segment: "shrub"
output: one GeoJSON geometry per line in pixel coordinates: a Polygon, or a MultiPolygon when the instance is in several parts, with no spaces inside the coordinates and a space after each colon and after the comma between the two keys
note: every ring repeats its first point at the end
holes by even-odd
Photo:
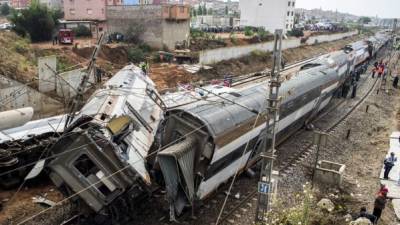
{"type": "Polygon", "coordinates": [[[128,60],[134,63],[139,63],[145,60],[145,54],[142,49],[141,49],[137,47],[133,47],[128,49],[128,60]]]}
{"type": "Polygon", "coordinates": [[[92,35],[91,31],[90,30],[87,26],[82,25],[78,25],[78,27],[72,29],[74,33],[75,36],[78,37],[91,37],[92,35]]]}
{"type": "Polygon", "coordinates": [[[254,33],[252,28],[250,27],[245,27],[244,32],[245,36],[252,36],[254,33]]]}
{"type": "Polygon", "coordinates": [[[267,37],[271,34],[267,31],[262,27],[261,27],[259,28],[258,29],[257,34],[261,40],[263,40],[267,39],[267,37]]]}
{"type": "Polygon", "coordinates": [[[4,16],[5,16],[9,15],[10,11],[10,8],[8,4],[2,4],[0,8],[0,14],[4,16]]]}
{"type": "Polygon", "coordinates": [[[237,38],[235,34],[234,33],[230,33],[230,39],[233,44],[237,44],[237,38]]]}
{"type": "Polygon", "coordinates": [[[145,43],[141,43],[140,45],[139,43],[139,47],[138,45],[139,49],[141,49],[144,53],[148,53],[152,51],[152,49],[149,45],[145,43]]]}
{"type": "Polygon", "coordinates": [[[305,36],[304,35],[304,32],[302,30],[298,29],[294,29],[292,30],[287,32],[288,36],[301,37],[305,36]]]}
{"type": "Polygon", "coordinates": [[[19,40],[14,42],[14,46],[13,46],[15,51],[21,54],[24,54],[28,52],[29,50],[29,46],[27,41],[25,40],[19,40]]]}
{"type": "Polygon", "coordinates": [[[126,41],[132,43],[141,43],[141,36],[144,32],[145,31],[145,27],[140,23],[131,23],[128,27],[126,34],[126,41]]]}
{"type": "Polygon", "coordinates": [[[13,11],[10,17],[11,22],[15,25],[13,29],[16,33],[24,37],[29,36],[32,41],[34,42],[51,40],[53,32],[58,24],[58,20],[62,14],[58,11],[54,11],[41,4],[36,0],[33,0],[29,8],[18,11],[13,11]]]}

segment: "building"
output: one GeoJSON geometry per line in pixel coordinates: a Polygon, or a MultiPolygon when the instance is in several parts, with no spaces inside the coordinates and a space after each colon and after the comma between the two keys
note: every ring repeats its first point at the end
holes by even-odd
{"type": "Polygon", "coordinates": [[[190,9],[188,5],[158,4],[160,5],[143,5],[107,6],[107,10],[106,14],[107,18],[107,28],[109,33],[119,32],[125,34],[126,37],[129,31],[130,33],[133,27],[136,31],[139,26],[141,29],[138,33],[139,38],[146,43],[155,48],[161,49],[166,48],[173,50],[177,44],[189,43],[190,31],[190,9]]]}
{"type": "Polygon", "coordinates": [[[294,27],[295,5],[295,0],[240,0],[239,4],[240,12],[241,12],[240,23],[243,26],[260,27],[264,27],[267,31],[273,32],[277,29],[282,29],[285,31],[289,31],[294,27]]]}
{"type": "Polygon", "coordinates": [[[29,6],[31,2],[31,0],[10,0],[10,6],[13,8],[17,9],[21,9],[29,7],[29,6]]]}
{"type": "Polygon", "coordinates": [[[139,0],[139,4],[144,5],[152,5],[167,4],[168,2],[168,0],[139,0]]]}
{"type": "Polygon", "coordinates": [[[62,10],[63,8],[63,1],[61,0],[39,0],[39,3],[48,7],[48,8],[58,10],[62,10]]]}
{"type": "Polygon", "coordinates": [[[106,31],[106,6],[109,5],[111,6],[116,5],[123,5],[123,0],[63,0],[64,11],[64,15],[65,23],[63,22],[64,27],[72,28],[80,24],[88,24],[93,34],[96,35],[105,31],[106,31]]]}

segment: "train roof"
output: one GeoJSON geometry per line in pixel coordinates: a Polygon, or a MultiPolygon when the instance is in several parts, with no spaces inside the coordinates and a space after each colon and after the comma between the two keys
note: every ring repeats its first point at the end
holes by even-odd
{"type": "MultiPolygon", "coordinates": [[[[204,123],[207,127],[211,135],[215,138],[222,134],[229,129],[234,128],[246,121],[254,118],[255,114],[248,109],[252,109],[260,112],[265,110],[267,94],[269,92],[267,81],[244,89],[220,94],[220,96],[236,103],[236,104],[225,101],[219,97],[211,97],[171,110],[174,111],[182,111],[196,118],[204,123]]],[[[282,103],[292,100],[332,79],[336,76],[335,71],[325,65],[321,65],[313,68],[300,71],[298,74],[282,84],[280,91],[282,98],[283,96],[282,103]]]]}

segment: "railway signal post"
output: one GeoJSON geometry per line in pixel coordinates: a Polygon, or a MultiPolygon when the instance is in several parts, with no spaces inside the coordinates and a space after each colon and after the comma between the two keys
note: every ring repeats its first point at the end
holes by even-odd
{"type": "Polygon", "coordinates": [[[258,198],[255,221],[258,222],[265,220],[265,215],[270,208],[271,198],[273,163],[275,156],[275,148],[276,126],[279,119],[279,89],[281,84],[280,79],[281,55],[283,30],[275,30],[275,38],[273,56],[273,63],[269,85],[269,94],[266,103],[266,135],[263,144],[263,150],[261,154],[262,164],[259,183],[258,184],[258,198]],[[269,149],[267,143],[271,143],[269,149]]]}

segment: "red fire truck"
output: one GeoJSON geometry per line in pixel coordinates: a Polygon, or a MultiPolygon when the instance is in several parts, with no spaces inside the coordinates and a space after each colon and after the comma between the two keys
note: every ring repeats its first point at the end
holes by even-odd
{"type": "Polygon", "coordinates": [[[60,29],[58,35],[59,43],[62,44],[73,44],[74,37],[73,36],[73,31],[70,29],[60,29]]]}

